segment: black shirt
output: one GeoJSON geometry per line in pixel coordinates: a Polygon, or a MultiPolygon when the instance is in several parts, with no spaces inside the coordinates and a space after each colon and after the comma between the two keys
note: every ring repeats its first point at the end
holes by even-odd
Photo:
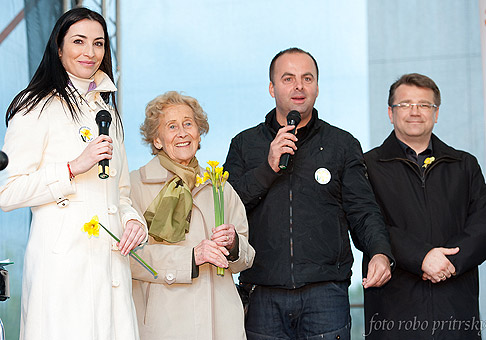
{"type": "Polygon", "coordinates": [[[419,154],[418,154],[410,147],[397,138],[398,141],[407,158],[408,159],[412,161],[418,165],[422,173],[425,169],[424,164],[425,159],[432,156],[433,152],[432,142],[430,139],[428,147],[424,150],[424,151],[419,154]]]}

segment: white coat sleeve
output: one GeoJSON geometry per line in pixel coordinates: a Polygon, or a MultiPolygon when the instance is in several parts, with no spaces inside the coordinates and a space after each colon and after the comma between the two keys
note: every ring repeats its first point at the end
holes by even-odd
{"type": "Polygon", "coordinates": [[[10,121],[6,132],[3,150],[8,156],[10,162],[2,175],[2,181],[0,185],[0,207],[6,212],[17,208],[39,206],[47,203],[56,202],[61,205],[67,195],[75,193],[75,185],[69,180],[69,171],[67,167],[67,162],[44,163],[44,153],[49,141],[49,117],[46,111],[39,115],[39,111],[35,110],[24,115],[23,111],[18,113],[10,121]]]}

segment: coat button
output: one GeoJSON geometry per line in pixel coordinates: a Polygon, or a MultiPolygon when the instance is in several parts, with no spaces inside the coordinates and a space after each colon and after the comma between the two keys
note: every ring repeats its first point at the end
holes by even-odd
{"type": "Polygon", "coordinates": [[[89,107],[93,110],[95,110],[97,107],[95,103],[94,102],[90,102],[92,103],[89,103],[89,107]]]}
{"type": "Polygon", "coordinates": [[[169,284],[171,284],[175,281],[175,277],[173,273],[167,273],[165,277],[165,281],[169,284]]]}
{"type": "Polygon", "coordinates": [[[115,176],[117,175],[117,170],[114,168],[110,168],[109,170],[110,176],[114,177],[115,176]]]}
{"type": "Polygon", "coordinates": [[[120,281],[118,280],[113,280],[112,283],[113,288],[114,287],[118,287],[120,285],[120,281]]]}
{"type": "Polygon", "coordinates": [[[112,205],[108,207],[108,213],[110,214],[114,214],[116,213],[118,209],[116,205],[112,205]]]}
{"type": "Polygon", "coordinates": [[[68,206],[69,204],[69,200],[66,198],[58,202],[57,203],[58,207],[62,208],[68,206]]]}

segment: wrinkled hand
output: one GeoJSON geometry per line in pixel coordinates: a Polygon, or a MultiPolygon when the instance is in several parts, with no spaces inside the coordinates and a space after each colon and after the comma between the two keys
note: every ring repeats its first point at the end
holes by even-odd
{"type": "Polygon", "coordinates": [[[228,261],[225,256],[229,255],[229,251],[225,247],[216,245],[216,242],[209,240],[202,240],[194,249],[195,263],[197,266],[201,265],[205,263],[209,263],[222,268],[228,268],[228,261]]]}
{"type": "Polygon", "coordinates": [[[120,250],[121,254],[125,256],[134,248],[140,244],[146,237],[146,232],[143,225],[139,221],[132,219],[127,222],[127,223],[123,234],[117,246],[120,250]]]}
{"type": "Polygon", "coordinates": [[[364,288],[376,287],[380,287],[390,280],[391,276],[391,271],[390,264],[389,260],[387,256],[383,254],[375,254],[371,259],[368,265],[368,273],[366,278],[363,278],[362,284],[364,288]]]}
{"type": "Polygon", "coordinates": [[[218,246],[222,246],[229,250],[233,248],[235,244],[235,229],[234,225],[230,224],[224,224],[212,229],[213,235],[212,233],[211,240],[214,241],[218,246]]]}
{"type": "Polygon", "coordinates": [[[104,159],[112,159],[113,142],[111,137],[104,135],[100,135],[88,144],[81,154],[74,160],[69,162],[72,174],[75,176],[84,173],[88,171],[96,164],[100,161],[104,159]]]}
{"type": "Polygon", "coordinates": [[[295,144],[297,137],[290,132],[296,127],[293,125],[288,125],[279,129],[279,130],[274,140],[271,142],[268,157],[268,162],[271,168],[276,172],[280,172],[279,164],[281,156],[286,153],[293,155],[297,148],[295,144]]]}
{"type": "Polygon", "coordinates": [[[432,281],[433,283],[437,283],[445,280],[456,274],[456,271],[454,266],[445,255],[454,255],[458,253],[460,249],[458,247],[454,248],[447,248],[437,247],[439,248],[434,248],[429,251],[423,260],[421,268],[423,272],[422,279],[432,281]]]}

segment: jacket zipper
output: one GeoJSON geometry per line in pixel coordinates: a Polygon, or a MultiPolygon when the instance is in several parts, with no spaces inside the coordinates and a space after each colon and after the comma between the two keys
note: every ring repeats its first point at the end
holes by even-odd
{"type": "Polygon", "coordinates": [[[293,260],[294,256],[293,241],[293,209],[292,202],[293,198],[292,183],[292,174],[290,174],[289,177],[290,186],[289,187],[289,232],[290,260],[290,268],[291,280],[293,288],[296,288],[294,273],[294,264],[293,260]]]}
{"type": "MultiPolygon", "coordinates": [[[[422,172],[419,165],[407,159],[401,159],[406,161],[412,168],[416,165],[417,165],[421,174],[421,177],[420,175],[422,186],[425,203],[427,204],[427,198],[426,187],[425,182],[426,174],[431,171],[431,168],[436,166],[436,164],[441,162],[444,158],[440,159],[439,159],[431,164],[422,172]]],[[[431,315],[427,316],[429,320],[434,318],[435,313],[433,299],[433,292],[432,285],[433,285],[429,280],[427,283],[428,287],[428,291],[431,303],[430,302],[431,315]]],[[[430,221],[431,217],[432,216],[428,215],[429,223],[430,226],[430,221]]],[[[435,334],[432,338],[432,339],[436,339],[436,338],[435,334]]],[[[428,232],[432,233],[432,229],[428,232]]],[[[429,235],[430,239],[432,235],[429,235]]]]}

